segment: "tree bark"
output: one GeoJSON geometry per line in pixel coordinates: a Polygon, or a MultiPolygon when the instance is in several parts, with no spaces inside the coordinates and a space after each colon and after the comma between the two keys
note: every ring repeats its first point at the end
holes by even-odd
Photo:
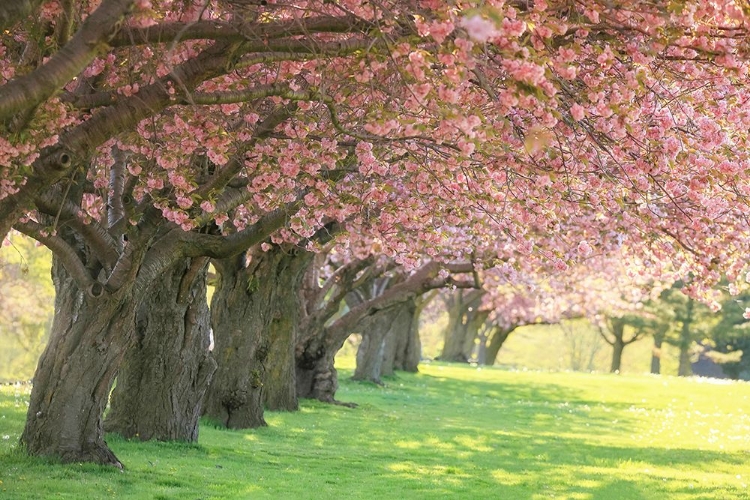
{"type": "Polygon", "coordinates": [[[274,411],[297,411],[299,407],[296,389],[295,361],[295,346],[298,335],[300,309],[299,296],[300,286],[305,271],[313,261],[314,254],[300,249],[284,249],[275,246],[273,251],[268,252],[266,258],[271,259],[271,266],[275,271],[273,283],[266,283],[274,287],[274,302],[268,305],[273,309],[272,317],[268,330],[269,344],[268,357],[265,363],[266,373],[264,381],[264,402],[267,409],[274,411]]]}
{"type": "Polygon", "coordinates": [[[693,299],[687,298],[686,313],[682,325],[679,341],[679,345],[680,353],[679,357],[678,376],[684,377],[685,376],[692,376],[692,369],[690,355],[690,349],[692,342],[691,330],[693,318],[694,303],[693,299]]]}
{"type": "Polygon", "coordinates": [[[360,330],[363,338],[357,351],[355,372],[352,377],[353,380],[366,380],[378,384],[382,384],[381,373],[384,359],[385,343],[386,336],[392,334],[391,332],[395,317],[394,311],[387,309],[378,312],[367,320],[360,330]]]}
{"type": "Polygon", "coordinates": [[[615,340],[613,344],[613,351],[610,370],[611,373],[619,373],[621,368],[622,358],[623,353],[625,345],[621,337],[615,337],[615,340]]]}
{"type": "MultiPolygon", "coordinates": [[[[413,311],[406,344],[403,350],[397,348],[394,368],[401,370],[414,373],[418,372],[418,366],[422,357],[422,347],[419,333],[420,315],[427,301],[421,301],[414,304],[413,311]]],[[[407,309],[412,309],[411,304],[407,304],[407,309]]]]}
{"type": "Polygon", "coordinates": [[[330,342],[316,342],[320,339],[311,339],[314,341],[298,347],[296,355],[296,391],[298,398],[313,399],[329,403],[337,403],[335,396],[338,386],[338,375],[334,365],[335,355],[344,343],[337,346],[328,339],[330,342]]]}
{"type": "Polygon", "coordinates": [[[152,288],[139,308],[136,319],[136,345],[128,351],[117,377],[117,383],[111,397],[111,408],[104,425],[107,432],[114,432],[130,438],[195,442],[198,438],[198,423],[201,412],[201,405],[216,365],[209,351],[209,313],[206,295],[207,258],[182,261],[167,273],[163,280],[152,288]]]}
{"type": "Polygon", "coordinates": [[[215,343],[214,353],[219,367],[208,392],[204,414],[230,428],[251,428],[266,425],[263,415],[264,403],[272,410],[298,410],[296,387],[294,353],[299,314],[297,296],[302,273],[312,259],[312,254],[296,248],[275,247],[267,252],[263,252],[258,245],[251,251],[248,263],[244,256],[214,262],[221,277],[211,304],[213,330],[215,343]]]}
{"type": "Polygon", "coordinates": [[[419,345],[418,329],[414,327],[414,323],[419,320],[416,316],[417,306],[415,300],[410,300],[396,307],[392,314],[394,315],[393,321],[384,341],[384,352],[381,370],[381,376],[392,376],[395,370],[404,370],[407,364],[413,364],[415,371],[419,361],[419,353],[421,349],[419,345]],[[414,355],[415,350],[417,354],[416,364],[412,359],[406,360],[414,355]]]}
{"type": "Polygon", "coordinates": [[[660,332],[654,333],[654,343],[652,351],[650,370],[650,374],[660,374],[661,366],[662,344],[663,344],[665,333],[660,332]]]}
{"type": "Polygon", "coordinates": [[[78,289],[72,278],[64,270],[56,257],[53,262],[53,280],[56,288],[55,315],[48,345],[40,359],[34,379],[26,423],[20,441],[30,455],[59,457],[63,462],[92,462],[122,467],[121,463],[107,445],[103,438],[102,416],[116,371],[132,338],[136,304],[125,290],[112,295],[102,294],[97,299],[78,289]]]}
{"type": "Polygon", "coordinates": [[[480,325],[475,321],[479,312],[478,308],[483,294],[480,290],[473,290],[467,293],[460,289],[447,301],[449,317],[449,322],[444,335],[444,347],[439,357],[441,361],[461,362],[466,363],[471,359],[474,346],[474,341],[480,325]]]}
{"type": "Polygon", "coordinates": [[[485,356],[485,361],[487,365],[494,365],[500,349],[511,333],[515,330],[515,326],[508,328],[504,328],[497,326],[493,327],[493,328],[489,338],[489,342],[486,347],[485,356]]]}
{"type": "Polygon", "coordinates": [[[613,336],[613,340],[610,342],[613,348],[610,370],[610,373],[619,373],[621,368],[622,356],[626,343],[624,339],[624,334],[626,323],[623,318],[610,318],[611,332],[613,336]]]}
{"type": "Polygon", "coordinates": [[[211,321],[214,338],[214,354],[218,367],[208,391],[204,405],[204,415],[228,428],[240,429],[266,426],[263,413],[263,394],[264,364],[268,351],[268,343],[263,333],[270,322],[269,312],[265,304],[271,303],[270,287],[260,287],[252,270],[257,261],[249,267],[245,267],[245,255],[213,262],[221,276],[211,301],[211,321]]]}

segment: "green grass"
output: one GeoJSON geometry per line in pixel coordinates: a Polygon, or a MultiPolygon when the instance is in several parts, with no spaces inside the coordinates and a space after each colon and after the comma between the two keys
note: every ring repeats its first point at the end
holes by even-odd
{"type": "Polygon", "coordinates": [[[214,499],[236,498],[351,499],[363,498],[634,499],[750,499],[750,384],[652,377],[509,371],[434,364],[422,366],[420,374],[400,374],[383,387],[346,381],[349,370],[342,370],[341,400],[360,403],[357,409],[306,402],[299,413],[267,413],[269,428],[240,432],[202,426],[200,445],[129,442],[112,437],[107,440],[126,467],[125,471],[82,464],[62,465],[27,457],[13,450],[22,429],[28,386],[0,388],[0,499],[77,498],[214,499]]]}

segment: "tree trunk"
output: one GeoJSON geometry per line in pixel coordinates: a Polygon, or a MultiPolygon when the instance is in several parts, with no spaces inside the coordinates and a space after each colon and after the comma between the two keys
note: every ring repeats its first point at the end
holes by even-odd
{"type": "Polygon", "coordinates": [[[652,353],[650,371],[651,374],[660,374],[661,366],[662,345],[664,339],[664,335],[657,332],[654,336],[654,343],[652,353]]]}
{"type": "Polygon", "coordinates": [[[267,252],[255,247],[246,266],[244,256],[215,262],[221,279],[212,299],[211,313],[215,343],[214,352],[218,365],[218,369],[208,393],[204,414],[230,428],[251,428],[265,425],[263,414],[264,402],[271,410],[298,410],[295,373],[295,341],[297,334],[299,309],[297,295],[303,271],[312,259],[312,254],[295,248],[287,249],[275,247],[267,252]]]}
{"type": "Polygon", "coordinates": [[[55,258],[52,272],[56,291],[55,314],[48,345],[40,359],[35,376],[25,427],[21,437],[21,443],[30,455],[58,457],[65,462],[92,462],[123,467],[103,438],[102,417],[116,371],[132,339],[136,303],[124,289],[113,295],[105,293],[96,298],[79,290],[55,258]]]}
{"type": "Polygon", "coordinates": [[[352,377],[353,380],[366,380],[378,384],[382,384],[381,377],[381,370],[383,363],[386,336],[389,335],[395,318],[393,308],[380,311],[368,319],[360,330],[362,334],[362,341],[357,352],[355,372],[352,377]]]}
{"type": "Polygon", "coordinates": [[[438,359],[442,361],[464,362],[468,362],[468,356],[463,350],[467,331],[465,314],[466,310],[466,306],[464,305],[462,291],[458,291],[448,304],[448,309],[449,319],[444,334],[444,343],[442,351],[438,359]]]}
{"type": "Polygon", "coordinates": [[[418,303],[409,303],[406,307],[412,311],[412,319],[410,325],[406,344],[403,350],[396,350],[395,367],[396,369],[414,373],[418,372],[418,366],[421,360],[422,354],[422,347],[419,333],[420,315],[427,302],[422,302],[418,303]]]}
{"type": "Polygon", "coordinates": [[[295,346],[298,335],[300,309],[299,292],[304,273],[312,262],[314,254],[300,249],[284,249],[275,246],[273,251],[266,252],[266,258],[270,260],[274,278],[273,283],[265,283],[274,287],[271,322],[268,329],[269,346],[267,358],[265,362],[264,395],[264,402],[267,409],[275,411],[295,411],[299,409],[296,387],[295,366],[295,346]]]}
{"type": "MultiPolygon", "coordinates": [[[[414,349],[413,342],[419,343],[418,332],[413,326],[415,321],[419,321],[416,317],[417,306],[414,300],[409,300],[394,309],[394,318],[385,340],[383,361],[381,371],[381,376],[392,376],[395,370],[404,370],[408,356],[413,356],[414,349]],[[418,335],[414,337],[415,332],[418,335]]],[[[419,358],[417,358],[416,365],[419,361],[419,358]]],[[[409,363],[413,363],[412,359],[409,363]]]]}
{"type": "Polygon", "coordinates": [[[466,293],[461,289],[453,295],[452,300],[447,301],[449,317],[449,322],[444,335],[444,345],[439,359],[443,361],[462,362],[466,363],[471,359],[475,345],[475,341],[478,331],[486,316],[483,312],[477,311],[484,293],[480,290],[473,290],[466,293]]]}
{"type": "Polygon", "coordinates": [[[214,339],[214,354],[217,364],[217,370],[208,391],[204,405],[204,415],[228,428],[241,429],[265,426],[263,403],[264,362],[268,352],[268,340],[265,333],[271,319],[267,304],[271,303],[271,287],[261,287],[258,276],[253,273],[256,261],[251,264],[251,268],[245,267],[245,255],[213,262],[221,276],[211,301],[211,322],[214,339]]]}
{"type": "Polygon", "coordinates": [[[613,350],[610,369],[610,373],[619,373],[621,369],[622,356],[624,349],[627,344],[624,338],[626,322],[625,318],[618,318],[614,317],[609,319],[610,328],[613,338],[611,341],[604,337],[607,342],[612,346],[613,350]]]}
{"type": "Polygon", "coordinates": [[[298,398],[313,399],[329,403],[336,403],[335,394],[338,388],[338,380],[337,371],[334,366],[335,355],[343,344],[337,347],[323,343],[318,344],[314,338],[312,342],[298,348],[296,358],[296,389],[298,398]]]}
{"type": "Polygon", "coordinates": [[[515,327],[507,328],[503,328],[496,325],[492,330],[489,338],[489,342],[486,347],[485,356],[486,365],[494,365],[495,362],[500,349],[509,336],[515,329],[515,327]]]}
{"type": "Polygon", "coordinates": [[[111,408],[104,425],[106,431],[118,433],[127,438],[186,441],[195,442],[198,438],[198,422],[201,412],[201,405],[216,365],[209,351],[209,313],[206,294],[207,259],[185,260],[165,274],[161,283],[153,287],[139,308],[136,319],[136,345],[128,351],[117,377],[117,383],[111,397],[111,408]]]}
{"type": "Polygon", "coordinates": [[[625,345],[621,337],[615,337],[615,340],[613,344],[613,352],[612,356],[610,372],[613,373],[619,373],[621,368],[622,357],[625,345]]]}
{"type": "Polygon", "coordinates": [[[694,303],[693,299],[687,298],[686,313],[682,325],[679,342],[680,353],[679,357],[678,376],[692,376],[692,365],[690,357],[690,348],[692,344],[691,327],[692,327],[694,303]]]}

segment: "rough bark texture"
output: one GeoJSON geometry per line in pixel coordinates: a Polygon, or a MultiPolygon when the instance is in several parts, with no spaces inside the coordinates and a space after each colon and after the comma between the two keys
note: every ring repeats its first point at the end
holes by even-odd
{"type": "MultiPolygon", "coordinates": [[[[394,365],[395,369],[415,373],[418,371],[418,366],[422,357],[422,346],[419,332],[420,316],[423,306],[418,302],[414,309],[408,335],[406,344],[403,349],[397,349],[394,365]]],[[[412,308],[407,304],[408,309],[412,308]]]]}
{"type": "Polygon", "coordinates": [[[334,363],[335,354],[343,344],[343,342],[337,347],[330,343],[323,342],[315,348],[303,348],[298,350],[296,366],[296,383],[297,397],[305,399],[316,399],[323,402],[336,403],[335,394],[338,388],[338,378],[334,363]]]}
{"type": "Polygon", "coordinates": [[[312,259],[312,255],[299,249],[275,247],[266,253],[258,248],[253,249],[247,263],[244,256],[215,262],[220,275],[220,280],[212,300],[212,324],[215,342],[214,353],[218,366],[206,400],[204,414],[230,428],[251,428],[266,425],[263,417],[264,403],[271,409],[292,411],[298,408],[296,389],[294,353],[298,312],[297,293],[302,272],[312,259]]]}
{"type": "Polygon", "coordinates": [[[391,331],[396,315],[392,309],[379,311],[365,322],[361,327],[362,339],[357,352],[355,373],[351,376],[353,380],[365,380],[382,385],[381,374],[384,358],[386,336],[396,334],[391,331]]]}
{"type": "Polygon", "coordinates": [[[209,313],[206,294],[207,259],[184,260],[164,275],[163,280],[152,288],[139,308],[136,319],[136,343],[127,353],[118,374],[116,387],[111,397],[111,409],[105,421],[105,431],[118,433],[127,438],[186,441],[195,442],[198,438],[198,423],[201,412],[201,405],[216,365],[209,351],[209,313]]]}
{"type": "Polygon", "coordinates": [[[103,438],[102,418],[116,370],[124,355],[132,336],[136,302],[121,293],[93,298],[78,289],[56,258],[53,265],[53,280],[56,288],[55,315],[48,345],[40,359],[34,379],[26,424],[21,437],[22,444],[30,455],[58,457],[65,462],[92,462],[123,467],[103,438]]]}
{"type": "Polygon", "coordinates": [[[265,305],[271,302],[270,287],[259,287],[252,270],[258,262],[257,259],[246,268],[244,256],[213,262],[221,276],[211,301],[211,321],[214,338],[214,356],[218,366],[204,403],[204,415],[229,428],[252,428],[266,425],[263,414],[263,390],[264,364],[268,351],[268,343],[262,334],[270,322],[270,312],[265,305]]]}
{"type": "Polygon", "coordinates": [[[381,376],[392,376],[395,370],[405,370],[407,365],[415,372],[419,361],[419,353],[421,349],[418,333],[417,305],[413,299],[400,306],[395,307],[392,313],[393,321],[384,341],[384,350],[381,371],[381,376]],[[415,350],[417,358],[414,364],[415,350]]]}
{"type": "Polygon", "coordinates": [[[446,305],[448,306],[449,322],[444,334],[444,344],[439,359],[443,361],[462,362],[468,362],[472,355],[475,338],[484,319],[480,321],[478,308],[482,297],[481,291],[469,291],[459,290],[446,298],[446,305]]]}
{"type": "Polygon", "coordinates": [[[267,331],[269,344],[268,357],[265,363],[264,402],[267,409],[275,411],[297,411],[299,406],[296,390],[295,363],[295,345],[298,334],[300,309],[299,298],[300,285],[305,271],[313,260],[314,254],[298,249],[283,249],[276,247],[272,251],[267,253],[266,258],[271,260],[269,267],[274,274],[272,282],[268,281],[265,285],[274,287],[273,303],[269,304],[273,311],[271,321],[267,331]]]}

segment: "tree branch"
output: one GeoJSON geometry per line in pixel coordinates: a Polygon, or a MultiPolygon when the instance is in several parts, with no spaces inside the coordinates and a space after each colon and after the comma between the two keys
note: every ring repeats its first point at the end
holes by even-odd
{"type": "Polygon", "coordinates": [[[43,226],[33,221],[29,221],[24,223],[19,222],[13,225],[13,228],[26,235],[42,243],[54,252],[55,256],[59,259],[67,271],[74,280],[79,290],[90,293],[96,282],[90,275],[73,248],[61,238],[55,235],[48,234],[43,226]]]}
{"type": "Polygon", "coordinates": [[[133,5],[134,0],[105,0],[83,23],[80,29],[64,47],[41,66],[30,73],[12,80],[0,88],[0,122],[5,122],[19,112],[39,104],[47,99],[76,76],[105,48],[108,41],[116,32],[122,20],[133,5]]]}
{"type": "MultiPolygon", "coordinates": [[[[432,284],[443,267],[450,266],[456,269],[468,268],[458,264],[445,264],[435,261],[431,261],[424,265],[403,281],[387,289],[380,295],[357,306],[352,308],[346,313],[325,329],[326,343],[333,344],[341,341],[352,332],[355,325],[365,317],[373,315],[377,312],[391,307],[407,300],[412,299],[430,290],[430,284],[432,284]]],[[[469,266],[473,269],[473,265],[469,266]]]]}
{"type": "Polygon", "coordinates": [[[0,2],[0,30],[5,30],[11,28],[16,23],[25,17],[30,15],[37,10],[42,3],[42,0],[9,0],[7,1],[0,2]]]}
{"type": "Polygon", "coordinates": [[[71,227],[82,236],[86,243],[93,249],[96,256],[108,272],[112,269],[119,257],[118,248],[109,233],[96,222],[85,223],[78,215],[81,207],[68,200],[61,200],[52,193],[48,192],[36,198],[35,203],[38,209],[43,213],[53,216],[60,214],[60,221],[71,227]]]}
{"type": "Polygon", "coordinates": [[[214,21],[200,21],[189,23],[164,23],[144,28],[125,28],[112,39],[111,44],[116,47],[124,46],[161,43],[200,39],[222,40],[226,41],[265,40],[321,33],[347,33],[369,29],[372,24],[354,16],[333,17],[328,15],[317,17],[260,23],[231,24],[214,21]]]}

